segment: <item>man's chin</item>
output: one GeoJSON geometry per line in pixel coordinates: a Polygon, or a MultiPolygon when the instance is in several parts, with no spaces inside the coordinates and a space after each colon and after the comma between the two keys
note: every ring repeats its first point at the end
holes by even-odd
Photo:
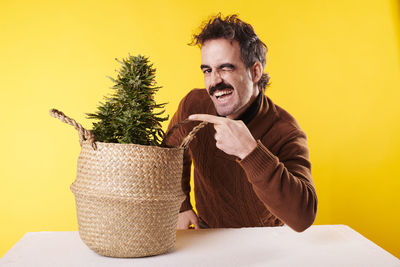
{"type": "Polygon", "coordinates": [[[215,99],[212,99],[214,106],[217,112],[218,116],[226,117],[231,115],[234,114],[237,110],[237,108],[230,103],[226,103],[226,105],[222,105],[214,100],[215,99]]]}
{"type": "Polygon", "coordinates": [[[227,109],[228,108],[220,108],[216,107],[217,114],[220,116],[225,117],[226,117],[232,114],[232,112],[233,114],[235,110],[231,108],[227,109]]]}
{"type": "Polygon", "coordinates": [[[216,109],[218,116],[230,118],[228,119],[236,119],[243,113],[242,109],[244,108],[237,108],[233,107],[225,108],[217,108],[216,106],[216,109]]]}

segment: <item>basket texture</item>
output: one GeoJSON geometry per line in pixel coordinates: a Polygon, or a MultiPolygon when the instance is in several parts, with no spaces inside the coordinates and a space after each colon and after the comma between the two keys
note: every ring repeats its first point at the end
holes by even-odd
{"type": "Polygon", "coordinates": [[[71,184],[71,189],[75,196],[79,231],[80,237],[89,248],[101,255],[113,257],[141,257],[162,254],[171,249],[175,243],[178,212],[184,197],[181,187],[183,156],[184,150],[197,131],[207,123],[202,123],[195,127],[179,148],[167,148],[130,144],[123,144],[95,142],[92,132],[85,130],[82,126],[66,116],[61,112],[53,109],[49,112],[52,116],[72,125],[78,130],[82,148],[78,160],[76,180],[71,184]]]}

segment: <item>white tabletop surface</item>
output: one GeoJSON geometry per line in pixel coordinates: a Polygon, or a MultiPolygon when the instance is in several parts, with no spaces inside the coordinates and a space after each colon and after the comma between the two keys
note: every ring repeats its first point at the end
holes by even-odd
{"type": "Polygon", "coordinates": [[[49,266],[53,267],[62,266],[96,267],[107,266],[183,266],[187,267],[206,266],[321,266],[380,266],[400,266],[400,260],[378,246],[347,226],[343,225],[316,225],[301,233],[297,233],[288,227],[275,227],[228,229],[186,230],[178,230],[175,248],[166,254],[143,258],[111,258],[98,255],[93,252],[81,241],[78,232],[29,232],[6,253],[0,260],[0,266],[49,266]]]}

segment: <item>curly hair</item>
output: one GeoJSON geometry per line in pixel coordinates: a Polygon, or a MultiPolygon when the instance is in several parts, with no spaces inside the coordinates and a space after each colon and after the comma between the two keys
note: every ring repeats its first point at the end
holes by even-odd
{"type": "MultiPolygon", "coordinates": [[[[201,32],[198,34],[194,34],[192,42],[188,45],[197,45],[201,48],[204,43],[208,40],[222,38],[229,40],[232,44],[233,40],[238,41],[240,47],[241,57],[246,67],[249,68],[258,60],[264,68],[266,64],[266,54],[268,50],[267,46],[259,39],[251,25],[240,20],[236,14],[227,16],[224,19],[220,13],[213,17],[201,27],[201,32]]],[[[262,76],[258,82],[258,87],[263,89],[264,91],[269,84],[270,77],[268,73],[263,73],[262,76]]]]}

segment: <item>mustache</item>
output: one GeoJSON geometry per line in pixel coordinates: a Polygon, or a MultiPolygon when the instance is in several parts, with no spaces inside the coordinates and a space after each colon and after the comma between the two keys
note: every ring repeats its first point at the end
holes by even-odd
{"type": "Polygon", "coordinates": [[[231,89],[235,89],[231,85],[224,82],[222,82],[214,86],[209,88],[209,94],[212,96],[213,95],[215,91],[224,89],[228,88],[231,89]]]}

